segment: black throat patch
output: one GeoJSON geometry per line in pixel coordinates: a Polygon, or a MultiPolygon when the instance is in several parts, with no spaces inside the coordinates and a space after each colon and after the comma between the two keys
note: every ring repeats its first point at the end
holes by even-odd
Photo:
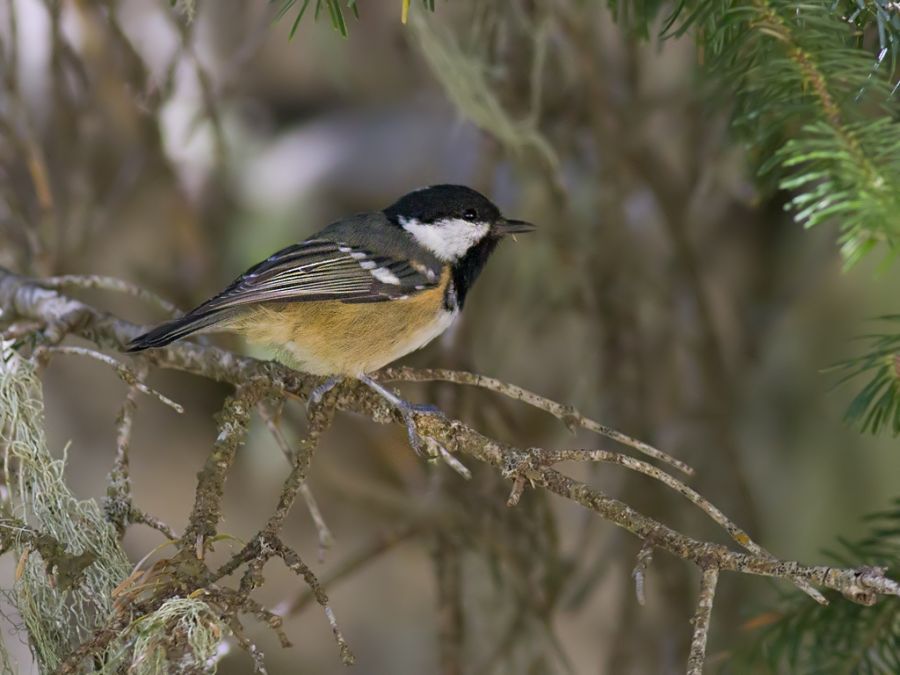
{"type": "Polygon", "coordinates": [[[451,310],[455,307],[461,310],[469,290],[474,283],[499,242],[499,239],[488,235],[481,242],[474,246],[458,261],[452,266],[452,283],[448,285],[444,300],[445,309],[451,310]]]}

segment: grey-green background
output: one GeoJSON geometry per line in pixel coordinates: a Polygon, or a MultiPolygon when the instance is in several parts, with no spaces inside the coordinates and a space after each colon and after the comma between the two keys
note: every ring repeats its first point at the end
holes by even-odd
{"type": "MultiPolygon", "coordinates": [[[[860,435],[841,421],[853,387],[837,389],[826,367],[856,352],[853,336],[872,330],[868,318],[896,310],[897,271],[878,271],[873,257],[843,274],[832,229],[801,230],[782,210],[784,196],[759,188],[741,145],[729,133],[728,102],[714,97],[699,74],[692,41],[646,42],[619,28],[600,4],[512,2],[504,24],[467,3],[440,3],[421,26],[422,5],[413,3],[411,25],[400,25],[400,2],[362,3],[347,40],[308,15],[288,40],[293,13],[273,25],[273,7],[264,2],[206,1],[188,28],[167,2],[63,3],[55,22],[39,0],[5,0],[0,31],[8,45],[10,8],[18,20],[18,90],[0,89],[0,106],[23,106],[48,168],[54,202],[42,205],[29,179],[27,159],[9,135],[0,140],[5,185],[0,206],[0,263],[36,274],[108,274],[140,283],[186,308],[206,298],[255,261],[350,212],[381,208],[409,189],[436,182],[464,182],[493,197],[509,215],[538,223],[538,233],[504,245],[480,280],[458,325],[406,363],[473,370],[530,388],[660,447],[698,468],[694,485],[775,554],[816,563],[837,536],[856,533],[862,516],[897,495],[900,456],[891,442],[860,435]],[[478,129],[454,105],[481,76],[489,83],[491,122],[510,132],[505,138],[478,129]],[[34,217],[46,248],[29,259],[13,205],[16,195],[34,217]],[[503,68],[478,69],[487,43],[503,68]],[[81,69],[58,66],[70,49],[81,69]],[[462,93],[445,90],[454,77],[462,78],[462,93]]],[[[646,607],[636,605],[630,574],[638,548],[636,540],[577,507],[528,491],[515,514],[504,506],[508,485],[483,470],[467,483],[414,457],[401,431],[340,415],[315,457],[309,481],[337,541],[319,562],[313,523],[298,504],[285,532],[317,572],[326,575],[375,539],[424,518],[411,537],[372,558],[328,591],[361,673],[440,673],[440,623],[434,559],[447,553],[461,565],[465,672],[558,672],[634,674],[682,672],[697,579],[693,567],[659,553],[649,575],[646,607]]],[[[136,501],[179,530],[191,505],[196,474],[216,434],[212,417],[228,390],[188,375],[154,372],[151,384],[187,408],[181,417],[144,396],[137,415],[131,460],[136,501]]],[[[59,451],[69,442],[67,475],[78,496],[102,498],[115,444],[114,421],[125,387],[100,364],[57,358],[43,376],[52,447],[59,451]]],[[[486,433],[522,446],[611,448],[603,438],[569,434],[561,424],[521,405],[451,385],[404,388],[410,398],[434,403],[486,433]]],[[[288,466],[269,436],[256,425],[228,480],[224,532],[250,537],[272,509],[288,466]]],[[[295,646],[282,650],[270,631],[247,620],[272,673],[343,673],[323,612],[311,604],[284,625],[295,646]]],[[[562,468],[686,532],[722,539],[694,508],[660,485],[609,466],[562,468]]],[[[749,633],[742,625],[766,610],[772,584],[725,574],[710,644],[713,673],[749,633]]],[[[271,607],[303,590],[299,580],[272,562],[257,598],[271,607]]],[[[82,295],[124,317],[149,323],[162,317],[135,300],[94,292],[82,295]]],[[[158,534],[136,526],[125,540],[135,562],[161,542],[158,534]]],[[[249,673],[250,659],[235,648],[220,664],[221,673],[249,673]]],[[[29,654],[5,626],[4,638],[29,673],[29,654]]],[[[303,409],[293,404],[287,420],[302,431],[303,409]]],[[[4,585],[10,583],[16,560],[3,560],[4,585]]],[[[240,341],[225,337],[214,341],[244,351],[240,341]]]]}

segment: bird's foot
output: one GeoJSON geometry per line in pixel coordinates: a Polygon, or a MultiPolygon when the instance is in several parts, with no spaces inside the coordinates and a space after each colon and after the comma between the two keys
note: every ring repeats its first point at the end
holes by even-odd
{"type": "Polygon", "coordinates": [[[308,397],[307,408],[320,405],[325,395],[335,387],[340,382],[341,378],[337,377],[330,377],[322,383],[315,387],[308,397]]]}
{"type": "Polygon", "coordinates": [[[465,466],[437,440],[418,431],[417,417],[421,415],[437,416],[444,418],[443,412],[436,406],[429,404],[414,404],[399,397],[383,386],[367,376],[359,376],[360,380],[387,401],[400,415],[407,429],[408,440],[413,450],[420,456],[434,458],[439,458],[465,478],[470,478],[471,474],[465,466]]]}
{"type": "Polygon", "coordinates": [[[404,401],[408,407],[410,411],[417,414],[432,415],[444,417],[444,414],[439,407],[432,404],[412,404],[414,403],[404,401]]]}
{"type": "Polygon", "coordinates": [[[425,457],[437,457],[441,453],[436,449],[442,445],[431,437],[419,433],[416,421],[418,415],[431,415],[443,418],[443,413],[434,406],[425,404],[421,405],[404,402],[407,406],[401,407],[395,406],[407,427],[407,432],[410,444],[417,455],[425,457]]]}

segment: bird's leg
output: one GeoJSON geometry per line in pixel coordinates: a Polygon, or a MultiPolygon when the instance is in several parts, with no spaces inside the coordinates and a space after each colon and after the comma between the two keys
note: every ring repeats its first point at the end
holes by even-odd
{"type": "MultiPolygon", "coordinates": [[[[443,416],[442,411],[434,405],[426,404],[414,404],[401,398],[385,387],[366,375],[358,375],[357,379],[383,398],[389,405],[399,412],[406,426],[410,444],[416,453],[421,456],[426,455],[441,459],[463,477],[469,479],[471,475],[468,469],[452,454],[441,444],[433,438],[419,434],[415,422],[415,414],[426,414],[443,416]]],[[[321,403],[325,395],[341,381],[341,377],[332,377],[315,387],[309,396],[307,406],[309,411],[321,403]]]]}
{"type": "Polygon", "coordinates": [[[414,404],[399,397],[387,388],[377,382],[367,375],[361,375],[357,378],[388,402],[393,408],[399,412],[406,425],[410,444],[416,453],[421,456],[425,454],[425,447],[431,448],[432,443],[438,445],[436,440],[426,437],[422,437],[418,432],[415,425],[415,414],[433,414],[440,415],[444,414],[436,407],[428,404],[422,405],[414,404]]]}
{"type": "Polygon", "coordinates": [[[334,376],[329,378],[319,385],[314,388],[309,397],[307,407],[314,406],[318,406],[321,402],[324,396],[336,386],[342,378],[334,376]]]}

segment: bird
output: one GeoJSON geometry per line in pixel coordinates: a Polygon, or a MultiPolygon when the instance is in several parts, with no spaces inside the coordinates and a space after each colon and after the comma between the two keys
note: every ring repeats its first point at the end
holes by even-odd
{"type": "Polygon", "coordinates": [[[431,342],[450,327],[461,312],[472,287],[501,240],[510,235],[531,232],[535,226],[525,221],[505,218],[498,207],[478,191],[463,185],[439,184],[408,192],[382,211],[364,212],[337,220],[306,239],[282,249],[247,270],[222,291],[180,317],[164,323],[134,338],[127,346],[128,353],[158,348],[194,334],[223,331],[241,334],[251,342],[274,347],[285,362],[301,371],[326,378],[311,394],[309,402],[317,402],[343,378],[355,378],[380,395],[405,421],[411,446],[420,454],[434,440],[420,437],[413,421],[416,413],[441,414],[433,405],[408,403],[372,378],[370,374],[431,342]]]}

